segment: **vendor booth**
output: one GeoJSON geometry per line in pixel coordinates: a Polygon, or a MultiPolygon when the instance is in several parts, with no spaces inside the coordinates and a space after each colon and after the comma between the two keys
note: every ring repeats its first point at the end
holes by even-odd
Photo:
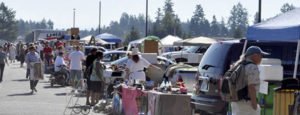
{"type": "Polygon", "coordinates": [[[117,43],[121,42],[121,39],[118,37],[112,34],[106,33],[102,33],[104,34],[100,34],[94,37],[97,39],[101,39],[107,42],[113,42],[117,43]]]}
{"type": "Polygon", "coordinates": [[[82,40],[86,42],[87,43],[89,44],[87,45],[92,45],[93,44],[94,45],[98,43],[102,45],[105,44],[109,43],[101,39],[95,39],[95,37],[91,35],[88,36],[87,36],[81,39],[82,40]]]}
{"type": "Polygon", "coordinates": [[[162,46],[173,46],[173,44],[174,42],[182,40],[182,39],[176,36],[169,35],[161,39],[162,46]]]}
{"type": "MultiPolygon", "coordinates": [[[[299,57],[300,33],[300,8],[298,8],[293,10],[279,15],[266,21],[249,27],[247,34],[247,39],[245,43],[243,53],[247,46],[247,40],[271,41],[279,41],[277,42],[284,41],[298,41],[298,45],[296,53],[294,71],[293,78],[300,78],[297,75],[299,57]]],[[[260,94],[259,101],[262,108],[261,114],[263,115],[267,114],[268,115],[286,115],[291,114],[295,114],[299,109],[295,103],[298,102],[294,100],[300,95],[296,95],[296,92],[299,91],[299,87],[287,88],[289,87],[283,87],[283,85],[275,90],[274,88],[273,81],[267,80],[262,81],[261,87],[265,89],[266,94],[260,94]],[[283,98],[288,97],[290,98],[283,98]]],[[[280,81],[282,80],[275,80],[281,83],[286,80],[280,81]]],[[[272,72],[278,72],[273,70],[272,72]]],[[[298,79],[293,79],[296,81],[298,79]]],[[[295,84],[299,84],[299,82],[295,84]]]]}
{"type": "Polygon", "coordinates": [[[177,51],[176,48],[179,49],[180,48],[177,48],[179,46],[173,46],[174,42],[181,41],[182,39],[176,36],[169,35],[161,39],[161,45],[160,46],[163,50],[163,52],[166,52],[177,51]]]}
{"type": "Polygon", "coordinates": [[[209,45],[213,43],[217,42],[217,40],[212,38],[204,37],[198,37],[194,38],[191,38],[175,42],[174,43],[173,45],[180,46],[188,46],[203,45],[209,45]]]}
{"type": "Polygon", "coordinates": [[[111,49],[111,50],[119,47],[119,46],[122,41],[120,38],[115,35],[107,33],[102,33],[104,34],[100,34],[96,36],[95,35],[95,39],[100,39],[106,42],[109,42],[106,47],[107,49],[111,49]]]}

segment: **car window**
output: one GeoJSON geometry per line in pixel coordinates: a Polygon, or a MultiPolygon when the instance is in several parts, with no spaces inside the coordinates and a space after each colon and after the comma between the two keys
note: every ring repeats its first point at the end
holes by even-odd
{"type": "Polygon", "coordinates": [[[118,54],[116,53],[112,53],[111,56],[111,60],[109,61],[114,61],[118,59],[118,54]]]}
{"type": "Polygon", "coordinates": [[[105,49],[100,47],[100,48],[97,49],[101,51],[104,52],[105,52],[105,49]]]}
{"type": "Polygon", "coordinates": [[[103,61],[106,62],[107,62],[111,61],[112,55],[113,54],[105,54],[103,57],[103,61]]]}
{"type": "Polygon", "coordinates": [[[117,60],[112,62],[111,65],[113,65],[124,66],[125,63],[126,65],[128,58],[126,57],[122,57],[124,58],[121,58],[117,60]]]}
{"type": "Polygon", "coordinates": [[[192,53],[196,52],[199,48],[199,46],[193,46],[191,47],[186,50],[187,52],[192,53]]]}
{"type": "Polygon", "coordinates": [[[202,46],[198,48],[196,52],[197,53],[205,53],[208,48],[207,46],[202,46]]]}
{"type": "Polygon", "coordinates": [[[210,65],[216,67],[223,67],[227,54],[228,51],[230,47],[230,45],[228,44],[214,43],[216,44],[211,45],[207,50],[204,55],[200,63],[199,68],[200,68],[206,65],[210,65]]]}
{"type": "Polygon", "coordinates": [[[125,57],[127,55],[124,53],[120,53],[119,55],[119,59],[125,57]]]}

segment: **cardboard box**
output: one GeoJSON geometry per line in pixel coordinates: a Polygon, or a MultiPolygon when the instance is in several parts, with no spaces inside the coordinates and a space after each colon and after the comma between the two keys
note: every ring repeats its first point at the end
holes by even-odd
{"type": "Polygon", "coordinates": [[[158,42],[154,40],[145,40],[144,43],[144,53],[157,53],[158,55],[158,42]]]}
{"type": "Polygon", "coordinates": [[[67,29],[67,34],[70,35],[79,35],[79,28],[70,28],[72,29],[67,29]]]}

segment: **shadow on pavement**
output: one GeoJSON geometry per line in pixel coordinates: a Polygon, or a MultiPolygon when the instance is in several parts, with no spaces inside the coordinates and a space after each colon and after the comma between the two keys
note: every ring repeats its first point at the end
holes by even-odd
{"type": "Polygon", "coordinates": [[[10,67],[13,69],[27,69],[24,67],[20,68],[22,67],[10,67]]]}
{"type": "Polygon", "coordinates": [[[50,85],[50,82],[48,81],[41,81],[38,83],[49,83],[50,85]]]}
{"type": "Polygon", "coordinates": [[[29,81],[29,79],[14,79],[16,80],[11,80],[14,81],[21,82],[25,81],[29,81]]]}
{"type": "Polygon", "coordinates": [[[44,88],[48,89],[49,88],[65,88],[62,86],[44,86],[44,88]]]}
{"type": "Polygon", "coordinates": [[[68,94],[66,93],[57,93],[54,95],[59,96],[66,96],[68,94]]]}
{"type": "Polygon", "coordinates": [[[31,92],[27,92],[29,93],[22,93],[16,94],[6,95],[9,96],[30,96],[34,94],[31,92]]]}

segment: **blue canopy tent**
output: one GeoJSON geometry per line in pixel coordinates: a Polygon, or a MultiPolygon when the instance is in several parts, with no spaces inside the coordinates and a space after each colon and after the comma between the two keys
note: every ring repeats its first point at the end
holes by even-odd
{"type": "Polygon", "coordinates": [[[94,37],[97,39],[101,39],[107,42],[117,42],[115,43],[121,42],[121,39],[118,37],[112,34],[106,33],[102,33],[104,34],[100,34],[94,37]]]}
{"type": "MultiPolygon", "coordinates": [[[[247,36],[247,40],[253,40],[272,41],[298,41],[297,51],[296,53],[295,66],[294,71],[293,78],[296,78],[297,69],[298,65],[300,38],[300,8],[298,8],[293,10],[279,15],[275,17],[261,23],[252,26],[248,28],[247,36]]],[[[243,52],[245,52],[247,42],[246,40],[244,47],[243,52]]]]}

